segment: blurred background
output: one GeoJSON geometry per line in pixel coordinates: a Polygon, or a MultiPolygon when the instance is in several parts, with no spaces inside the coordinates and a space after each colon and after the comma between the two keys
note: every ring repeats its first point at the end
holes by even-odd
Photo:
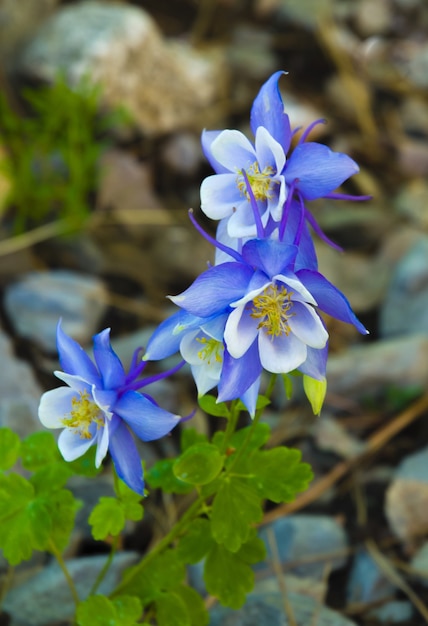
{"type": "MultiPolygon", "coordinates": [[[[290,593],[308,593],[342,612],[332,617],[319,612],[314,625],[400,623],[415,626],[428,623],[428,544],[424,543],[428,528],[427,381],[428,377],[428,1],[422,0],[153,0],[142,1],[0,0],[0,426],[9,426],[24,436],[38,429],[37,403],[42,391],[57,385],[51,373],[56,367],[55,327],[60,316],[66,331],[89,349],[93,333],[111,325],[114,346],[126,365],[137,345],[144,346],[157,324],[174,310],[164,296],[182,291],[213,260],[213,248],[192,228],[186,211],[191,207],[208,232],[215,233],[215,225],[199,212],[199,186],[211,171],[199,145],[201,129],[236,128],[249,135],[250,105],[264,81],[276,70],[287,70],[279,85],[293,127],[305,127],[319,117],[328,121],[313,130],[310,138],[356,159],[361,169],[340,191],[374,196],[365,203],[315,201],[310,208],[327,235],[344,249],[343,254],[317,240],[320,270],[346,295],[371,336],[362,338],[352,327],[326,320],[331,335],[327,398],[321,419],[312,417],[297,382],[292,402],[279,384],[266,415],[278,444],[297,445],[324,483],[307,499],[290,508],[267,511],[266,528],[273,528],[278,545],[291,545],[279,555],[287,572],[300,560],[321,559],[324,567],[294,572],[290,593]],[[313,556],[316,549],[331,557],[313,556]]],[[[185,415],[194,409],[196,393],[188,370],[183,370],[174,380],[159,382],[156,392],[166,408],[185,415]]],[[[154,499],[144,527],[130,529],[130,546],[142,549],[174,520],[175,504],[154,499]]],[[[175,437],[141,449],[148,463],[177,452],[175,437]]],[[[79,557],[95,551],[84,525],[70,556],[79,557]]],[[[190,425],[207,432],[216,426],[199,410],[190,425]]],[[[11,623],[42,626],[51,622],[28,616],[11,623]]],[[[88,506],[95,496],[84,484],[75,486],[88,506]]],[[[297,623],[308,624],[304,600],[302,617],[296,607],[297,623]]],[[[18,615],[21,595],[9,612],[18,615]]],[[[257,624],[275,624],[262,615],[257,624]]],[[[103,488],[112,488],[107,471],[103,488]]],[[[258,591],[266,603],[266,588],[258,591]]]]}

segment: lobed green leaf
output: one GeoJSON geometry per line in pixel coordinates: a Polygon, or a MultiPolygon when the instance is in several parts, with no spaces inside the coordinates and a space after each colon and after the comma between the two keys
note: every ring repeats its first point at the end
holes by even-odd
{"type": "Polygon", "coordinates": [[[189,525],[187,533],[181,538],[177,548],[177,553],[178,557],[183,563],[190,564],[194,564],[200,561],[207,553],[213,545],[213,539],[211,533],[211,525],[209,520],[202,518],[198,518],[189,525]]]}
{"type": "Polygon", "coordinates": [[[238,554],[231,552],[221,545],[214,545],[206,557],[204,568],[204,579],[207,590],[210,594],[218,597],[222,604],[233,609],[239,609],[245,602],[246,594],[252,590],[254,586],[254,573],[251,567],[240,558],[238,554]]]}
{"type": "Polygon", "coordinates": [[[220,453],[216,446],[208,443],[201,443],[193,445],[184,452],[175,462],[173,466],[173,471],[175,476],[182,481],[195,485],[204,485],[213,481],[221,471],[223,467],[224,458],[220,453]]]}
{"type": "Polygon", "coordinates": [[[152,489],[158,488],[163,490],[166,493],[170,493],[183,494],[188,493],[194,488],[191,484],[184,482],[174,475],[173,468],[176,459],[162,459],[154,464],[145,474],[146,481],[152,489]]]}
{"type": "Polygon", "coordinates": [[[271,450],[255,452],[252,456],[251,461],[251,465],[255,475],[255,479],[262,496],[276,503],[293,501],[297,493],[298,493],[306,490],[313,477],[313,473],[309,464],[301,462],[301,452],[296,449],[292,449],[285,447],[278,447],[271,450]]]}
{"type": "Polygon", "coordinates": [[[76,617],[78,626],[138,626],[137,621],[141,617],[142,611],[141,603],[138,598],[127,596],[119,596],[113,600],[101,595],[97,595],[89,597],[78,605],[76,617]]]}
{"type": "Polygon", "coordinates": [[[20,452],[21,444],[19,436],[9,428],[5,427],[0,428],[0,470],[7,470],[14,466],[18,458],[20,452]]]}
{"type": "Polygon", "coordinates": [[[198,398],[198,402],[200,407],[208,414],[217,417],[230,418],[230,410],[226,403],[218,403],[215,397],[211,395],[205,395],[198,398]]]}

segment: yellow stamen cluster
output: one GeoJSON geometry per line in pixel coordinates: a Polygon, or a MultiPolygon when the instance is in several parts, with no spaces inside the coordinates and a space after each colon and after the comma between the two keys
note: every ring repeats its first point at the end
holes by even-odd
{"type": "Polygon", "coordinates": [[[204,346],[197,354],[200,359],[210,365],[213,358],[218,363],[222,363],[222,358],[223,344],[220,342],[212,338],[201,337],[197,337],[196,340],[204,346]]]}
{"type": "Polygon", "coordinates": [[[72,399],[72,409],[69,414],[69,417],[64,418],[62,422],[66,427],[76,429],[76,433],[83,439],[90,439],[92,436],[88,429],[94,421],[98,427],[104,426],[104,421],[101,415],[100,409],[93,401],[89,399],[89,395],[87,391],[82,391],[79,396],[72,399]]]}
{"type": "MultiPolygon", "coordinates": [[[[270,165],[266,167],[260,172],[259,166],[258,162],[254,162],[246,171],[247,177],[255,199],[258,200],[265,200],[272,197],[272,184],[279,184],[279,181],[273,180],[271,178],[274,171],[270,165]]],[[[250,201],[250,197],[247,189],[247,185],[245,180],[241,174],[237,179],[237,185],[241,193],[247,197],[248,201],[250,201]]]]}
{"type": "Polygon", "coordinates": [[[277,337],[281,335],[289,336],[290,330],[287,320],[295,314],[290,312],[293,306],[291,299],[293,292],[288,292],[283,285],[279,288],[275,285],[270,285],[259,295],[254,298],[253,303],[254,307],[251,313],[251,318],[260,319],[257,329],[264,328],[272,337],[277,337]]]}

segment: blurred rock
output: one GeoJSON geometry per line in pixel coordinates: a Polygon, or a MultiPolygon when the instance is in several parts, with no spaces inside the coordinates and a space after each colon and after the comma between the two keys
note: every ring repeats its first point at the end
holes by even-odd
{"type": "Polygon", "coordinates": [[[188,132],[182,132],[174,134],[167,140],[162,149],[162,159],[166,166],[181,175],[188,176],[195,174],[199,166],[204,160],[203,154],[199,137],[192,133],[188,132]]]}
{"type": "Polygon", "coordinates": [[[1,63],[6,65],[7,70],[13,62],[20,46],[34,31],[41,22],[54,11],[54,8],[59,4],[59,0],[21,0],[17,3],[16,0],[2,0],[0,3],[0,55],[1,63]]]}
{"type": "Polygon", "coordinates": [[[127,151],[116,149],[111,149],[102,156],[100,164],[101,172],[101,177],[98,195],[98,208],[107,209],[120,212],[125,211],[144,211],[162,209],[161,202],[154,192],[152,172],[149,166],[136,160],[134,156],[127,151]]]}
{"type": "Polygon", "coordinates": [[[386,497],[385,511],[390,527],[397,536],[406,543],[411,543],[418,537],[425,535],[428,530],[428,477],[426,469],[428,465],[428,446],[422,450],[406,457],[399,465],[395,472],[393,481],[387,490],[386,497]]]}
{"type": "Polygon", "coordinates": [[[347,586],[347,599],[348,603],[369,603],[384,599],[393,596],[395,592],[395,588],[386,577],[379,565],[367,551],[363,550],[357,553],[354,558],[347,586]]]}
{"type": "Polygon", "coordinates": [[[397,264],[393,272],[391,282],[380,312],[379,333],[384,337],[389,337],[418,334],[428,334],[428,236],[421,236],[420,238],[401,260],[397,264]]]}
{"type": "Polygon", "coordinates": [[[410,563],[411,567],[421,573],[421,576],[416,578],[421,581],[424,586],[428,587],[428,542],[425,542],[422,546],[416,553],[413,557],[410,563]]]}
{"type": "Polygon", "coordinates": [[[383,340],[352,347],[342,353],[329,355],[327,366],[328,390],[332,393],[342,395],[365,395],[381,391],[385,386],[392,385],[400,387],[418,387],[425,388],[428,377],[428,336],[419,334],[396,339],[383,340]]]}
{"type": "Polygon", "coordinates": [[[426,41],[408,38],[394,44],[394,54],[392,60],[394,64],[398,69],[402,76],[410,82],[413,87],[420,89],[428,89],[428,44],[426,41]]]}
{"type": "Polygon", "coordinates": [[[420,176],[426,176],[428,173],[428,148],[426,140],[413,139],[409,137],[402,140],[397,144],[398,158],[398,164],[403,174],[413,178],[420,176]]]}
{"type": "Polygon", "coordinates": [[[354,437],[349,433],[343,425],[333,418],[323,413],[315,422],[313,431],[317,447],[324,451],[333,452],[343,458],[349,459],[361,454],[365,448],[365,444],[354,437]]]}
{"type": "MultiPolygon", "coordinates": [[[[281,593],[270,593],[268,594],[255,594],[249,596],[244,607],[238,610],[233,610],[216,605],[210,612],[211,617],[210,626],[293,626],[285,614],[284,605],[285,599],[281,593]]],[[[289,592],[286,599],[293,613],[296,626],[308,626],[313,623],[317,626],[356,626],[355,622],[349,620],[338,613],[323,606],[305,595],[289,592]]]]}
{"type": "Polygon", "coordinates": [[[356,20],[357,28],[363,37],[367,37],[386,33],[390,27],[393,15],[390,0],[377,0],[375,4],[370,0],[361,0],[357,3],[356,20]]]}
{"type": "Polygon", "coordinates": [[[258,80],[263,83],[268,76],[278,69],[276,57],[272,50],[274,42],[272,33],[263,28],[243,24],[237,26],[234,31],[232,40],[229,46],[227,53],[228,62],[233,69],[235,74],[241,78],[244,76],[248,78],[258,80]]]}
{"type": "Polygon", "coordinates": [[[324,515],[316,515],[296,514],[277,520],[261,529],[259,535],[264,541],[268,550],[267,563],[272,557],[272,549],[276,550],[280,562],[285,565],[296,563],[290,571],[295,575],[317,579],[322,579],[327,565],[333,570],[343,567],[346,562],[346,556],[339,556],[329,557],[329,554],[344,551],[348,544],[346,534],[343,528],[334,518],[324,515]],[[313,556],[314,562],[304,563],[313,556]],[[318,559],[322,555],[326,555],[325,561],[318,559]],[[274,540],[274,546],[271,550],[270,542],[274,540]]]}
{"type": "Polygon", "coordinates": [[[93,0],[64,6],[41,27],[25,49],[19,61],[18,71],[28,77],[52,81],[59,71],[63,72],[70,84],[75,86],[85,75],[101,86],[103,101],[110,106],[122,106],[129,112],[133,120],[146,135],[154,135],[188,127],[202,128],[202,114],[222,96],[227,69],[220,51],[201,52],[195,50],[183,42],[165,41],[152,18],[142,9],[135,6],[93,0]]]}
{"type": "Polygon", "coordinates": [[[420,135],[428,135],[428,110],[426,100],[420,95],[413,95],[409,94],[403,101],[400,108],[400,115],[404,130],[408,133],[414,133],[420,135]]]}
{"type": "MultiPolygon", "coordinates": [[[[12,616],[10,626],[42,626],[69,619],[74,615],[75,605],[69,587],[58,564],[53,562],[41,572],[10,590],[3,604],[4,609],[12,616]]],[[[85,599],[108,557],[103,555],[88,557],[83,557],[66,561],[66,565],[74,581],[79,597],[85,599]]],[[[99,588],[99,594],[108,595],[118,583],[120,576],[124,569],[134,564],[138,558],[138,554],[133,552],[118,552],[99,588]]]]}
{"type": "Polygon", "coordinates": [[[416,227],[424,230],[428,233],[428,184],[423,178],[416,178],[406,185],[401,190],[394,199],[394,206],[399,214],[405,217],[416,227]]]}
{"type": "Polygon", "coordinates": [[[369,616],[374,618],[380,622],[388,625],[395,624],[410,623],[409,620],[411,620],[414,614],[414,608],[411,602],[404,600],[396,600],[394,601],[387,602],[380,607],[370,610],[368,614],[369,616]]]}
{"type": "Polygon", "coordinates": [[[23,438],[35,431],[41,429],[41,425],[38,419],[38,405],[42,391],[35,378],[32,369],[26,362],[15,357],[10,341],[0,327],[0,361],[2,365],[2,373],[0,377],[0,427],[9,427],[23,438]]]}
{"type": "Polygon", "coordinates": [[[47,351],[56,352],[56,326],[61,317],[63,325],[63,330],[81,344],[87,344],[98,329],[98,325],[107,307],[107,297],[103,283],[97,278],[64,270],[32,272],[24,276],[21,281],[10,285],[5,292],[4,305],[9,318],[17,334],[32,341],[47,351]]]}

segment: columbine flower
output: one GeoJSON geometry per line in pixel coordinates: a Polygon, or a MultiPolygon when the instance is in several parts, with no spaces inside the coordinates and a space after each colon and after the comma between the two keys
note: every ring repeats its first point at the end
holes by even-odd
{"type": "MultiPolygon", "coordinates": [[[[162,349],[154,356],[159,346],[166,343],[168,335],[172,333],[170,345],[178,349],[181,343],[180,332],[193,333],[187,340],[191,344],[199,334],[193,331],[199,329],[223,344],[223,361],[218,386],[220,402],[240,397],[259,381],[262,369],[275,373],[287,373],[296,369],[315,379],[325,380],[328,335],[317,310],[323,311],[338,319],[352,324],[362,333],[368,333],[355,316],[345,296],[314,269],[294,269],[298,248],[279,241],[255,239],[249,241],[243,246],[241,255],[231,249],[230,254],[237,260],[218,265],[201,274],[185,292],[171,299],[182,311],[162,325],[148,345],[148,358],[163,358],[162,349]],[[215,322],[223,329],[222,336],[210,334],[207,329],[215,322]]],[[[196,351],[193,347],[192,359],[196,351]]]]}
{"type": "Polygon", "coordinates": [[[49,428],[64,428],[57,441],[60,451],[66,461],[72,461],[83,455],[91,446],[96,445],[96,467],[100,465],[109,450],[118,475],[130,488],[143,495],[144,486],[141,460],[129,428],[143,441],[155,440],[169,433],[181,418],[160,408],[150,396],[135,391],[172,372],[137,381],[146,364],[138,360],[139,349],[135,352],[130,371],[126,374],[120,360],[111,347],[109,338],[110,328],[94,336],[95,365],[81,347],[63,331],[59,322],[57,330],[57,344],[62,371],[56,371],[55,375],[69,386],[47,391],[41,398],[39,409],[39,418],[43,425],[49,428]]]}
{"type": "MultiPolygon", "coordinates": [[[[315,120],[301,136],[297,145],[286,160],[293,134],[278,87],[278,81],[283,72],[276,72],[262,87],[252,106],[251,115],[251,128],[256,140],[254,147],[239,131],[204,131],[202,135],[202,146],[205,154],[216,174],[205,179],[201,186],[201,209],[210,217],[217,220],[228,219],[228,234],[232,237],[245,237],[257,235],[247,187],[243,176],[245,172],[262,216],[264,227],[270,216],[276,223],[281,221],[283,213],[291,210],[293,198],[303,205],[305,201],[324,197],[363,200],[368,197],[355,197],[333,193],[345,180],[359,171],[358,165],[346,154],[334,152],[322,144],[305,141],[314,126],[324,120],[315,120]]],[[[305,209],[307,218],[315,229],[321,234],[314,219],[305,209]]]]}

